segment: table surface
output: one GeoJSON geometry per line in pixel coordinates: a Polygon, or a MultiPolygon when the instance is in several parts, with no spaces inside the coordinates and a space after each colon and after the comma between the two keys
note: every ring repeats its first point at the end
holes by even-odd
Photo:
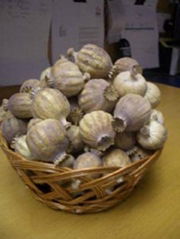
{"type": "Polygon", "coordinates": [[[126,239],[162,239],[180,239],[180,89],[164,85],[158,84],[162,93],[162,101],[158,109],[163,112],[166,120],[166,126],[168,129],[168,139],[159,160],[152,166],[137,187],[126,200],[110,210],[100,213],[84,215],[76,215],[65,212],[54,210],[48,207],[35,199],[33,195],[25,186],[0,149],[0,239],[47,239],[62,238],[71,239],[90,238],[117,239],[121,238],[126,239]]]}

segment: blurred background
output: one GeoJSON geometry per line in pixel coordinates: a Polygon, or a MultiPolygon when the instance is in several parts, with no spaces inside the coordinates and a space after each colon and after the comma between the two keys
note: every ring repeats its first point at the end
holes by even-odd
{"type": "MultiPolygon", "coordinates": [[[[10,96],[24,80],[31,78],[39,78],[41,72],[46,68],[57,60],[60,54],[66,55],[67,49],[73,47],[77,52],[85,43],[93,43],[105,48],[112,58],[113,62],[119,58],[125,56],[130,56],[136,59],[143,67],[145,76],[149,80],[180,87],[180,1],[176,0],[60,0],[0,0],[0,85],[1,89],[8,86],[10,96]]],[[[0,96],[3,98],[3,91],[0,96]]]]}

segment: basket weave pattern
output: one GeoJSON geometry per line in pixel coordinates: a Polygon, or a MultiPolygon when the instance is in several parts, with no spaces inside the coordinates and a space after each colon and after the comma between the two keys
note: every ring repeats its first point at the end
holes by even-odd
{"type": "Polygon", "coordinates": [[[37,199],[49,206],[49,207],[66,211],[73,213],[88,213],[102,211],[111,207],[123,200],[129,195],[149,167],[160,155],[161,151],[157,151],[151,156],[138,161],[123,169],[116,167],[103,167],[77,170],[59,167],[49,163],[27,160],[18,154],[9,149],[6,142],[0,134],[0,144],[1,148],[18,174],[31,191],[33,192],[37,199]],[[78,186],[72,186],[73,184],[78,186]]]}

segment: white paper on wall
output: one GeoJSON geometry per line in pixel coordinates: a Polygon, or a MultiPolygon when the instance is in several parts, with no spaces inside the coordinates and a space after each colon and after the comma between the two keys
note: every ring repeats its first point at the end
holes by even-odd
{"type": "Polygon", "coordinates": [[[118,42],[121,37],[121,33],[124,28],[125,24],[124,11],[124,6],[121,1],[117,0],[110,1],[110,0],[107,2],[108,6],[108,29],[107,40],[109,43],[118,42]]]}
{"type": "Polygon", "coordinates": [[[152,30],[146,30],[142,31],[136,30],[133,30],[129,31],[125,31],[123,35],[122,36],[127,39],[130,43],[131,50],[132,56],[133,57],[138,61],[143,68],[151,68],[158,67],[159,65],[159,59],[158,54],[159,50],[158,45],[158,36],[155,36],[153,32],[150,31],[152,30]]]}
{"type": "Polygon", "coordinates": [[[48,43],[49,29],[51,18],[51,12],[52,4],[51,0],[0,0],[0,85],[10,85],[21,84],[25,80],[31,78],[38,78],[42,70],[49,65],[47,54],[48,48],[48,43]]]}
{"type": "Polygon", "coordinates": [[[104,43],[104,9],[103,0],[90,0],[82,1],[64,0],[58,1],[60,0],[55,0],[53,6],[53,11],[52,34],[52,53],[53,63],[57,60],[60,54],[66,54],[67,49],[71,47],[78,51],[84,44],[89,43],[93,43],[103,47],[104,43]]]}
{"type": "Polygon", "coordinates": [[[128,15],[124,29],[122,32],[122,38],[127,38],[130,43],[132,55],[142,66],[144,68],[151,68],[158,67],[159,65],[159,55],[158,57],[159,51],[158,43],[159,41],[159,35],[158,31],[157,20],[156,7],[152,6],[145,5],[145,6],[142,5],[136,6],[135,5],[130,7],[128,6],[125,8],[128,13],[128,15]]]}
{"type": "Polygon", "coordinates": [[[118,40],[121,38],[127,39],[130,43],[131,50],[132,56],[141,64],[143,68],[153,68],[159,66],[159,59],[158,54],[159,50],[158,47],[159,35],[158,37],[157,17],[156,10],[157,0],[146,0],[143,5],[137,5],[134,3],[138,1],[122,0],[108,0],[110,4],[109,5],[110,11],[112,16],[115,12],[116,18],[114,24],[117,28],[110,28],[108,35],[111,35],[111,38],[108,38],[110,43],[117,42],[117,31],[120,36],[118,40]]]}

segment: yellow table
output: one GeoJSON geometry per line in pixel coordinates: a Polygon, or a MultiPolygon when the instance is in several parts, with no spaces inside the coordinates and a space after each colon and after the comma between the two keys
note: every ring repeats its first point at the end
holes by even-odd
{"type": "Polygon", "coordinates": [[[76,239],[86,238],[121,239],[180,239],[180,89],[158,84],[162,93],[162,101],[159,109],[164,113],[169,134],[168,140],[165,146],[162,154],[158,161],[153,165],[144,178],[126,201],[107,211],[95,214],[85,215],[76,215],[51,209],[35,200],[31,192],[25,186],[11,166],[4,154],[0,150],[0,239],[53,239],[57,238],[76,239]]]}

